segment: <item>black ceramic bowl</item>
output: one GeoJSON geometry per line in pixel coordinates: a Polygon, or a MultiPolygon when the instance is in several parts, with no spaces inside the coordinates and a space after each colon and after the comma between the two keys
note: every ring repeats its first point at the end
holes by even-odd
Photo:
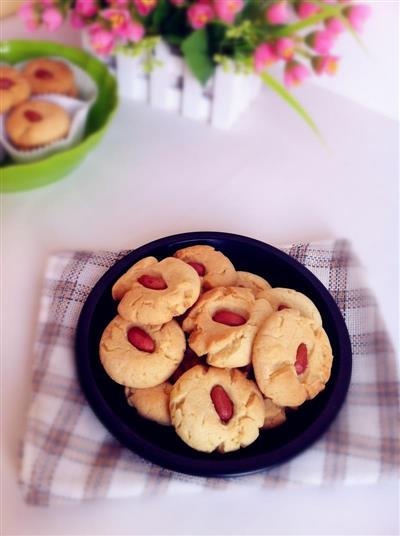
{"type": "Polygon", "coordinates": [[[253,239],[231,234],[208,232],[198,232],[171,236],[152,242],[137,249],[116,263],[98,282],[90,294],[82,310],[77,329],[76,348],[76,360],[78,373],[83,391],[94,412],[111,433],[125,446],[149,460],[166,468],[185,473],[206,476],[239,475],[257,471],[288,460],[306,448],[322,435],[340,410],[347,392],[351,375],[351,347],[346,325],[335,302],[327,290],[311,272],[294,259],[274,247],[253,239]],[[142,258],[150,255],[161,259],[171,255],[178,249],[195,244],[210,244],[230,258],[237,270],[249,271],[264,277],[274,286],[293,288],[307,295],[315,304],[321,313],[323,324],[332,345],[334,357],[331,377],[325,389],[314,400],[306,402],[296,411],[291,412],[286,422],[278,428],[261,432],[259,438],[248,447],[228,454],[213,453],[208,454],[195,451],[182,442],[172,427],[164,427],[142,418],[126,402],[123,388],[108,377],[100,362],[98,351],[99,343],[103,330],[116,314],[117,310],[111,296],[112,285],[130,266],[142,258]]]}

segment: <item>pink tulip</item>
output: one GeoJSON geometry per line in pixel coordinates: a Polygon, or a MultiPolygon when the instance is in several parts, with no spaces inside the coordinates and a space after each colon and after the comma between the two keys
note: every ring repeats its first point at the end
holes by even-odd
{"type": "Polygon", "coordinates": [[[244,0],[214,0],[214,7],[217,17],[224,22],[228,24],[232,24],[237,14],[243,9],[244,5],[244,0]]]}
{"type": "Polygon", "coordinates": [[[42,17],[42,21],[46,29],[50,31],[54,31],[58,29],[62,25],[63,21],[63,17],[59,10],[55,8],[46,8],[43,12],[42,17]]]}
{"type": "Polygon", "coordinates": [[[143,37],[145,32],[143,25],[138,22],[134,21],[132,21],[128,26],[126,30],[126,38],[130,41],[135,43],[140,41],[143,37]]]}
{"type": "Polygon", "coordinates": [[[266,21],[274,25],[283,24],[287,22],[289,18],[288,4],[286,0],[281,0],[273,4],[268,7],[265,13],[266,21]]]}
{"type": "Polygon", "coordinates": [[[295,49],[295,42],[290,38],[286,37],[282,37],[277,40],[275,44],[275,49],[276,55],[280,58],[288,60],[293,56],[295,49]]]}
{"type": "Polygon", "coordinates": [[[135,5],[138,12],[141,16],[145,17],[148,15],[156,8],[158,0],[133,0],[135,5]]]}
{"type": "Polygon", "coordinates": [[[34,4],[33,0],[28,0],[22,4],[19,10],[19,15],[23,21],[26,27],[30,31],[34,31],[39,25],[39,18],[35,10],[34,4]]]}
{"type": "Polygon", "coordinates": [[[190,25],[195,29],[200,29],[204,27],[209,22],[214,18],[214,13],[212,8],[208,4],[196,3],[191,6],[188,10],[187,14],[189,21],[190,25]]]}
{"type": "Polygon", "coordinates": [[[343,32],[345,28],[342,21],[337,17],[332,17],[327,19],[326,19],[324,23],[327,30],[336,36],[343,32]]]}
{"type": "Polygon", "coordinates": [[[40,2],[43,7],[43,8],[47,8],[54,7],[54,0],[41,0],[40,2]]]}
{"type": "Polygon", "coordinates": [[[328,54],[333,46],[335,41],[335,37],[330,31],[326,30],[322,30],[311,33],[306,38],[307,44],[317,52],[323,55],[328,54]]]}
{"type": "Polygon", "coordinates": [[[319,12],[321,10],[320,9],[317,5],[310,2],[304,1],[299,2],[299,3],[296,8],[297,15],[298,15],[300,19],[305,19],[319,12]]]}
{"type": "Polygon", "coordinates": [[[292,61],[286,64],[284,75],[284,83],[288,88],[300,85],[310,74],[309,69],[304,65],[298,62],[292,61]]]}
{"type": "Polygon", "coordinates": [[[357,4],[345,9],[345,14],[351,25],[356,31],[360,32],[363,30],[364,24],[369,17],[371,13],[371,7],[367,5],[357,4]]]}
{"type": "Polygon", "coordinates": [[[312,65],[315,72],[319,75],[325,74],[332,75],[336,74],[337,71],[339,58],[335,56],[317,56],[312,59],[312,65]]]}
{"type": "Polygon", "coordinates": [[[85,27],[85,22],[81,16],[74,10],[70,12],[70,22],[71,26],[75,29],[81,29],[85,27]]]}
{"type": "Polygon", "coordinates": [[[107,2],[111,7],[118,8],[124,8],[128,6],[129,2],[129,0],[107,0],[107,2]]]}
{"type": "Polygon", "coordinates": [[[185,0],[170,0],[171,3],[177,7],[178,7],[182,6],[185,2],[185,0]]]}
{"type": "Polygon", "coordinates": [[[78,15],[84,18],[87,18],[92,17],[96,14],[98,10],[98,6],[96,0],[76,0],[75,10],[78,15]]]}
{"type": "Polygon", "coordinates": [[[100,25],[96,24],[89,30],[90,42],[94,50],[100,55],[104,55],[106,56],[110,54],[115,43],[113,33],[103,28],[100,25]]]}
{"type": "Polygon", "coordinates": [[[277,61],[277,57],[275,53],[274,48],[268,43],[263,43],[257,47],[254,53],[254,64],[256,72],[260,72],[262,71],[273,63],[277,61]]]}

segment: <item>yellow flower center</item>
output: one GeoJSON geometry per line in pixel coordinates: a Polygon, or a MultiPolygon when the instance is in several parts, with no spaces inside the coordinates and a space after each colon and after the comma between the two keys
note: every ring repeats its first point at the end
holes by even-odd
{"type": "Polygon", "coordinates": [[[110,18],[112,29],[115,29],[119,27],[123,24],[125,20],[123,15],[118,13],[114,13],[110,18]]]}
{"type": "Polygon", "coordinates": [[[142,4],[147,7],[153,7],[156,3],[157,0],[142,0],[142,4]]]}

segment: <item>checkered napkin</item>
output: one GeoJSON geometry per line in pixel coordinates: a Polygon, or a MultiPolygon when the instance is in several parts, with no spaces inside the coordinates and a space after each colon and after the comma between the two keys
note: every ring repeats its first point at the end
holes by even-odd
{"type": "Polygon", "coordinates": [[[315,485],[338,481],[348,484],[372,483],[398,470],[400,455],[398,437],[398,383],[394,352],[379,318],[375,300],[363,283],[361,270],[346,241],[339,240],[330,243],[298,244],[282,249],[308,267],[328,288],[341,309],[349,330],[354,356],[351,386],[346,402],[338,417],[323,437],[305,452],[283,465],[254,475],[237,478],[211,479],[181,475],[149,463],[121,446],[94,416],[81,391],[75,374],[74,357],[74,338],[77,321],[83,304],[95,283],[111,266],[127,252],[62,252],[49,258],[41,301],[33,364],[33,391],[22,448],[20,481],[25,500],[30,504],[47,505],[63,501],[110,497],[124,497],[152,494],[197,492],[210,487],[224,488],[235,486],[261,487],[291,483],[315,485]]]}

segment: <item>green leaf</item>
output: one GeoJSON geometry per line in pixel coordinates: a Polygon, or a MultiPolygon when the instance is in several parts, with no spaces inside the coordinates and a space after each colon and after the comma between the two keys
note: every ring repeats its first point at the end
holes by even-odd
{"type": "Polygon", "coordinates": [[[285,88],[285,87],[266,71],[260,74],[260,76],[264,83],[272,89],[294,109],[303,119],[319,138],[322,140],[322,136],[320,131],[311,117],[302,106],[285,88]]]}
{"type": "Polygon", "coordinates": [[[333,6],[327,5],[322,4],[320,12],[305,19],[289,25],[286,25],[276,29],[270,29],[268,32],[269,35],[273,37],[283,37],[291,35],[305,29],[316,25],[328,18],[336,16],[341,16],[342,7],[333,6]]]}
{"type": "Polygon", "coordinates": [[[194,76],[204,85],[213,74],[215,67],[211,58],[206,30],[202,29],[194,32],[185,39],[182,44],[182,51],[186,62],[190,68],[194,76]]]}
{"type": "Polygon", "coordinates": [[[161,29],[163,22],[167,19],[170,14],[172,9],[172,5],[166,0],[160,0],[156,8],[153,13],[152,19],[152,23],[155,33],[161,33],[161,29]]]}

